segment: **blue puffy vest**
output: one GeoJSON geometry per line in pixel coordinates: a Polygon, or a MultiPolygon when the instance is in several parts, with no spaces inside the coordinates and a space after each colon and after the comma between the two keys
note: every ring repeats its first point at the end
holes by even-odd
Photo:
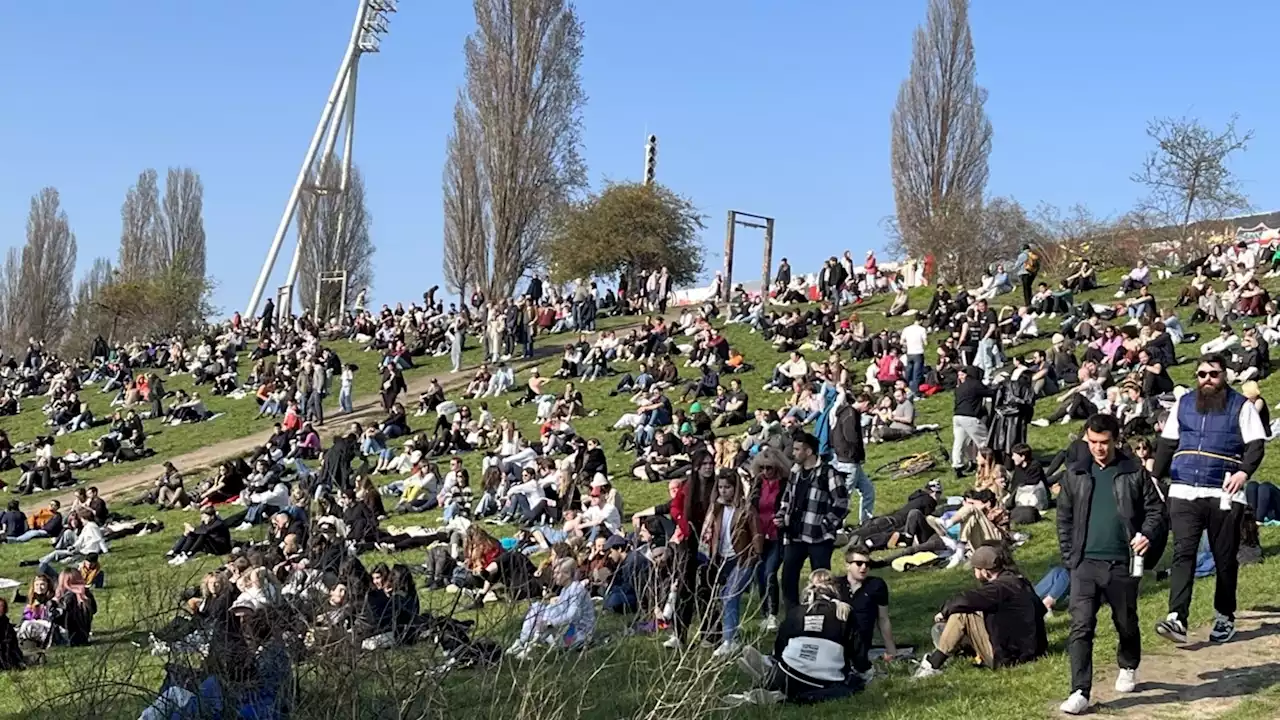
{"type": "Polygon", "coordinates": [[[1195,393],[1186,393],[1178,403],[1179,444],[1171,465],[1172,482],[1199,487],[1221,487],[1226,476],[1240,469],[1245,447],[1238,417],[1247,398],[1230,388],[1226,388],[1227,398],[1224,411],[1201,414],[1196,408],[1195,393]]]}

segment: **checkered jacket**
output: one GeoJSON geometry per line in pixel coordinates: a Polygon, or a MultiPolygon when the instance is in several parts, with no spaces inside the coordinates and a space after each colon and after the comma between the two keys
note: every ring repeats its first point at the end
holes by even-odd
{"type": "Polygon", "coordinates": [[[786,545],[793,542],[818,543],[834,540],[836,532],[842,525],[848,510],[848,493],[842,478],[825,460],[807,471],[798,464],[794,465],[774,517],[781,520],[780,532],[786,545]]]}

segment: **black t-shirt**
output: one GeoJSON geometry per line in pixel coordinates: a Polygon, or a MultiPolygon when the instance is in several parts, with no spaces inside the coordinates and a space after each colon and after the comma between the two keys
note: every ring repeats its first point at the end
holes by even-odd
{"type": "MultiPolygon", "coordinates": [[[[978,312],[974,325],[976,329],[976,333],[973,337],[974,342],[980,341],[985,336],[992,326],[997,325],[997,313],[993,310],[989,309],[984,312],[978,312]]],[[[998,336],[993,335],[993,339],[998,340],[998,336]]]]}
{"type": "Polygon", "coordinates": [[[1042,485],[1048,486],[1047,478],[1043,466],[1038,462],[1031,458],[1026,467],[1021,467],[1015,466],[1012,475],[1013,485],[1016,487],[1042,485]]]}
{"type": "Polygon", "coordinates": [[[879,608],[889,606],[889,588],[884,580],[875,576],[868,576],[856,592],[850,592],[850,584],[847,577],[840,578],[837,583],[842,601],[852,606],[851,621],[854,633],[860,642],[859,648],[860,654],[865,655],[873,645],[873,632],[879,616],[879,608]]]}

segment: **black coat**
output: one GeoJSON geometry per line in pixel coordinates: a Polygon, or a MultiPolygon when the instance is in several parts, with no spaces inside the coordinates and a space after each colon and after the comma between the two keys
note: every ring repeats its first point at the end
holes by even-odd
{"type": "Polygon", "coordinates": [[[0,616],[0,671],[25,668],[25,659],[21,649],[15,628],[7,616],[0,616]]]}
{"type": "Polygon", "coordinates": [[[1004,462],[1013,446],[1026,442],[1029,424],[1033,417],[1035,398],[1031,383],[1021,378],[1019,381],[1008,381],[997,389],[990,418],[988,422],[989,434],[988,447],[995,453],[997,461],[1004,462]]]}
{"type": "MultiPolygon", "coordinates": [[[[1144,558],[1144,565],[1154,568],[1164,550],[1168,535],[1164,499],[1154,480],[1137,461],[1125,453],[1117,454],[1116,461],[1119,465],[1119,473],[1113,486],[1119,515],[1126,524],[1130,536],[1140,532],[1152,543],[1144,558]]],[[[1057,500],[1057,530],[1063,565],[1069,569],[1076,567],[1082,558],[1086,542],[1093,487],[1090,471],[1091,456],[1072,460],[1060,485],[1060,494],[1057,500]]]]}
{"type": "Polygon", "coordinates": [[[994,653],[994,662],[996,669],[1035,660],[1047,653],[1047,638],[1044,620],[1046,609],[1029,581],[1024,577],[1012,571],[1004,571],[993,580],[976,589],[964,592],[950,599],[943,607],[942,614],[946,616],[958,613],[982,613],[994,653]]]}
{"type": "Polygon", "coordinates": [[[831,428],[830,435],[830,442],[837,461],[860,464],[865,461],[865,453],[860,412],[845,401],[836,411],[835,421],[831,428]]]}

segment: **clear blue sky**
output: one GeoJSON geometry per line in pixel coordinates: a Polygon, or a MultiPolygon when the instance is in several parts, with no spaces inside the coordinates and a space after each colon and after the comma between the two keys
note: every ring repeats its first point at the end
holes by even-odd
{"type": "MultiPolygon", "coordinates": [[[[140,169],[190,165],[204,178],[209,270],[219,283],[214,301],[227,313],[244,306],[344,47],[355,6],[353,0],[4,2],[0,8],[10,66],[0,77],[0,243],[22,243],[29,197],[45,185],[58,186],[80,244],[79,268],[117,252],[120,202],[140,169]]],[[[805,270],[836,250],[880,248],[886,241],[879,221],[894,211],[889,169],[889,113],[909,63],[911,32],[923,18],[925,0],[887,2],[726,0],[626,2],[579,2],[585,29],[585,154],[592,183],[639,178],[645,132],[660,135],[659,180],[692,197],[705,214],[708,269],[720,266],[726,209],[777,216],[776,252],[805,270]]],[[[1280,109],[1267,30],[1280,24],[1280,3],[1242,0],[1179,1],[1034,3],[979,0],[971,12],[980,82],[990,91],[988,111],[995,128],[989,190],[1024,202],[1085,203],[1101,214],[1124,211],[1140,193],[1128,179],[1147,150],[1144,125],[1154,115],[1194,115],[1217,125],[1234,111],[1257,138],[1235,167],[1256,207],[1273,210],[1278,182],[1270,177],[1280,137],[1270,121],[1280,109]]],[[[455,91],[463,76],[461,45],[472,24],[471,2],[405,0],[379,55],[365,57],[360,77],[357,161],[365,175],[377,249],[374,296],[378,302],[412,298],[441,280],[440,171],[455,91]]],[[[735,277],[759,277],[760,234],[740,231],[735,277]]]]}

